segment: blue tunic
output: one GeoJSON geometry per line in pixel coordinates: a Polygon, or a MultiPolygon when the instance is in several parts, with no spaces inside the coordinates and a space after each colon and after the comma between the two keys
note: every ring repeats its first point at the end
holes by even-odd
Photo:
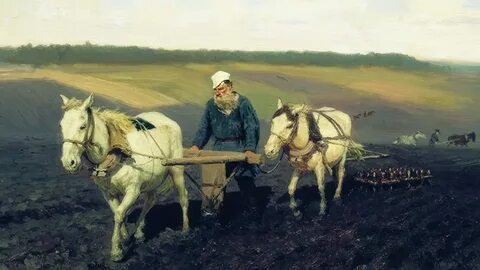
{"type": "MultiPolygon", "coordinates": [[[[208,142],[211,136],[214,140],[213,150],[220,151],[230,151],[243,152],[249,150],[255,152],[259,141],[259,121],[255,111],[251,103],[246,97],[239,95],[237,106],[233,110],[229,115],[224,114],[216,105],[213,98],[208,101],[197,132],[192,144],[197,146],[202,149],[208,142]]],[[[255,166],[244,166],[247,171],[251,171],[254,177],[258,173],[255,166]]]]}

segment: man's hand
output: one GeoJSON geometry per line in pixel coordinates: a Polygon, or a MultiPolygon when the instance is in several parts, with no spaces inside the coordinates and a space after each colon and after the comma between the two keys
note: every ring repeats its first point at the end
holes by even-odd
{"type": "Polygon", "coordinates": [[[200,150],[198,146],[197,145],[193,145],[190,149],[190,151],[194,152],[195,153],[199,152],[200,150]]]}
{"type": "Polygon", "coordinates": [[[259,163],[259,159],[256,154],[255,152],[248,150],[243,153],[245,154],[247,163],[252,164],[257,164],[259,163]]]}

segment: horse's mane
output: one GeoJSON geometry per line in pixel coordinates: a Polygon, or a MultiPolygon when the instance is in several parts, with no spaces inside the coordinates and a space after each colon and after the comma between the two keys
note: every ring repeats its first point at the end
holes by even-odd
{"type": "Polygon", "coordinates": [[[94,108],[96,109],[93,110],[98,114],[98,116],[102,119],[107,123],[113,126],[122,133],[126,134],[134,129],[134,126],[132,122],[133,117],[130,116],[126,114],[115,110],[94,108]]]}
{"type": "Polygon", "coordinates": [[[286,114],[288,120],[293,121],[297,120],[295,114],[294,116],[289,105],[287,104],[285,105],[284,105],[273,114],[272,119],[279,116],[284,113],[286,114]]]}
{"type": "Polygon", "coordinates": [[[318,141],[322,140],[322,136],[320,132],[320,129],[316,120],[314,117],[312,112],[309,112],[307,115],[307,121],[309,129],[309,139],[314,142],[318,142],[318,141]]]}
{"type": "MultiPolygon", "coordinates": [[[[99,107],[92,107],[92,111],[99,117],[108,125],[113,126],[116,130],[120,131],[124,135],[131,131],[134,127],[132,121],[133,117],[119,111],[115,110],[107,109],[99,107]]],[[[65,111],[80,107],[83,103],[83,102],[75,98],[71,98],[67,103],[62,106],[62,109],[65,111]]]]}

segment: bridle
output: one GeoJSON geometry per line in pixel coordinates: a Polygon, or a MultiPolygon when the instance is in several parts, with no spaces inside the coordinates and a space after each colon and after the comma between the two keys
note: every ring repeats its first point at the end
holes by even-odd
{"type": "Polygon", "coordinates": [[[87,108],[87,117],[88,115],[86,126],[86,131],[84,137],[82,141],[65,138],[64,138],[62,143],[71,143],[81,147],[85,150],[87,150],[89,146],[95,146],[99,147],[99,145],[98,144],[93,142],[93,139],[95,126],[93,114],[91,108],[87,108]]]}
{"type": "Polygon", "coordinates": [[[275,136],[281,141],[282,147],[288,145],[293,142],[294,139],[298,130],[299,123],[298,122],[299,115],[293,115],[287,106],[284,106],[276,111],[273,116],[272,120],[278,116],[284,113],[286,113],[287,117],[287,119],[293,122],[291,125],[292,129],[288,137],[286,138],[275,132],[271,132],[271,134],[275,136]]]}

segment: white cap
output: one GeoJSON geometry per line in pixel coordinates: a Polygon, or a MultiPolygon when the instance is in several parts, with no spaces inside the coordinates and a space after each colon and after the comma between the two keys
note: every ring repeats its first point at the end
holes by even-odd
{"type": "Polygon", "coordinates": [[[216,73],[211,76],[212,83],[213,85],[213,89],[214,89],[218,86],[224,81],[226,80],[230,80],[230,74],[226,72],[222,71],[217,71],[216,73]]]}

